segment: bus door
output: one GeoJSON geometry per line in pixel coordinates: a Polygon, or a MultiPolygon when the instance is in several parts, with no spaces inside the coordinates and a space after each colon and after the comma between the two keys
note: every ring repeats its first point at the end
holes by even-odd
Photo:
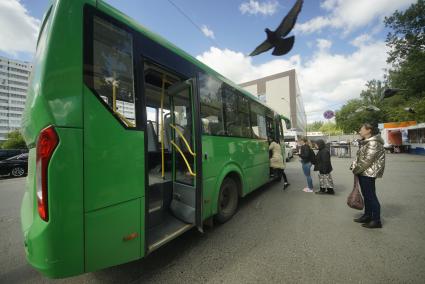
{"type": "Polygon", "coordinates": [[[167,90],[170,98],[171,112],[171,136],[172,138],[170,142],[172,150],[172,172],[173,194],[170,208],[174,215],[179,219],[187,223],[196,224],[201,231],[202,229],[201,207],[202,205],[202,191],[200,179],[200,167],[199,156],[201,152],[200,146],[199,119],[196,105],[197,103],[196,97],[193,93],[194,88],[193,79],[171,85],[167,90]]]}

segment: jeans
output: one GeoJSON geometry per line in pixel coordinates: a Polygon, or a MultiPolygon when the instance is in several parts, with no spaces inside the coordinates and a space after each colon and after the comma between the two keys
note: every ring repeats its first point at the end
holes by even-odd
{"type": "Polygon", "coordinates": [[[359,174],[359,183],[364,200],[365,208],[365,215],[371,217],[372,220],[376,221],[380,221],[380,204],[377,197],[376,192],[375,182],[375,178],[364,176],[360,176],[359,174]]]}
{"type": "Polygon", "coordinates": [[[303,163],[302,161],[302,166],[303,172],[306,177],[308,186],[308,188],[313,189],[313,184],[311,176],[310,171],[312,165],[311,162],[303,163]]]}

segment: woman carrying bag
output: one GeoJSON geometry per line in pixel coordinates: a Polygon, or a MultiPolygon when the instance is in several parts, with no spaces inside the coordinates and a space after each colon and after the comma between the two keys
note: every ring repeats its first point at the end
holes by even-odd
{"type": "Polygon", "coordinates": [[[357,175],[364,200],[365,210],[363,216],[354,220],[355,222],[362,223],[362,226],[368,228],[382,228],[382,225],[380,217],[380,204],[376,194],[375,180],[383,176],[385,165],[385,157],[384,142],[382,138],[379,134],[379,130],[375,127],[368,123],[364,123],[358,132],[362,138],[359,145],[360,147],[357,153],[357,159],[352,164],[351,169],[353,174],[357,175]]]}

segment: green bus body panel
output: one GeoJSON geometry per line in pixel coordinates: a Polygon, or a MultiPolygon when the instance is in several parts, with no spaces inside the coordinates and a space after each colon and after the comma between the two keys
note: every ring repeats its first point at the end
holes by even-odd
{"type": "Polygon", "coordinates": [[[85,236],[86,262],[86,270],[92,271],[132,260],[144,256],[145,236],[144,232],[145,220],[145,164],[144,131],[125,129],[112,114],[88,88],[84,88],[84,204],[86,227],[85,236]],[[123,242],[123,237],[135,232],[139,235],[133,241],[123,242]]]}
{"type": "Polygon", "coordinates": [[[145,196],[145,165],[144,142],[144,132],[136,130],[125,129],[88,88],[85,88],[84,97],[84,202],[85,213],[87,212],[145,196]]]}
{"type": "Polygon", "coordinates": [[[135,260],[141,257],[141,227],[142,213],[144,209],[144,200],[139,198],[134,200],[126,202],[86,214],[85,219],[86,267],[86,272],[99,270],[99,269],[135,260]],[[129,240],[123,239],[130,234],[137,234],[136,238],[129,240]]]}
{"type": "Polygon", "coordinates": [[[266,183],[269,177],[269,168],[268,145],[267,141],[243,138],[212,136],[202,135],[203,162],[204,206],[203,217],[207,218],[217,212],[218,193],[222,182],[227,175],[232,172],[237,173],[241,179],[242,185],[242,196],[244,196],[253,190],[266,183]],[[207,159],[204,158],[207,154],[207,159]]]}
{"type": "Polygon", "coordinates": [[[57,1],[53,6],[49,19],[49,24],[46,28],[47,38],[44,46],[39,45],[34,62],[34,67],[28,91],[25,109],[22,120],[22,131],[28,145],[34,145],[41,129],[51,124],[62,127],[69,127],[82,128],[82,112],[83,52],[82,36],[83,26],[83,2],[66,0],[65,1],[57,1]]]}
{"type": "Polygon", "coordinates": [[[48,174],[48,197],[49,221],[45,222],[40,218],[37,210],[35,172],[35,149],[30,149],[29,160],[29,173],[27,177],[26,190],[21,209],[21,219],[27,258],[30,264],[49,277],[65,277],[84,273],[83,191],[82,160],[82,129],[61,128],[57,127],[56,131],[60,141],[49,163],[48,174]]]}

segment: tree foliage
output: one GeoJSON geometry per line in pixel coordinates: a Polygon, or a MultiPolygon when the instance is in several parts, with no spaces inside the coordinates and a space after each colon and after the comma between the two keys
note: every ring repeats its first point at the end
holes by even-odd
{"type": "Polygon", "coordinates": [[[337,135],[342,133],[342,129],[339,128],[336,123],[332,122],[327,122],[322,125],[319,130],[327,135],[337,135]]]}
{"type": "Polygon", "coordinates": [[[309,123],[307,126],[307,131],[311,132],[320,131],[320,128],[323,126],[324,122],[322,121],[316,121],[312,123],[309,123]]]}
{"type": "Polygon", "coordinates": [[[425,97],[425,0],[418,0],[416,3],[411,5],[405,12],[395,11],[392,16],[385,18],[384,22],[386,27],[391,29],[387,36],[386,42],[390,50],[387,62],[392,64],[392,68],[388,72],[388,80],[391,85],[391,87],[405,89],[404,94],[406,97],[421,98],[425,97]]]}
{"type": "Polygon", "coordinates": [[[391,29],[387,36],[386,43],[390,48],[389,57],[387,58],[387,62],[397,65],[402,64],[407,61],[409,61],[409,57],[418,53],[424,52],[425,48],[425,0],[418,0],[417,3],[413,4],[403,12],[396,10],[390,17],[386,17],[384,21],[386,27],[391,29]]]}
{"type": "Polygon", "coordinates": [[[26,144],[21,134],[18,130],[16,130],[8,133],[7,138],[7,140],[3,142],[2,147],[4,149],[23,149],[27,148],[26,145],[26,144]]]}
{"type": "Polygon", "coordinates": [[[385,83],[378,80],[371,80],[367,82],[365,88],[361,93],[358,99],[348,101],[340,110],[336,112],[336,120],[338,127],[349,133],[357,130],[362,123],[367,122],[376,124],[382,122],[397,122],[411,120],[415,120],[421,122],[425,122],[425,0],[419,0],[404,11],[395,11],[390,17],[386,17],[384,21],[385,25],[390,31],[387,36],[386,43],[390,50],[388,55],[387,62],[391,64],[391,68],[385,76],[386,80],[385,83]],[[380,96],[386,88],[402,89],[395,96],[381,100],[380,96]],[[378,107],[379,111],[367,111],[369,110],[357,111],[361,107],[372,106],[378,107]],[[406,109],[413,109],[413,112],[406,111],[406,109]]]}

